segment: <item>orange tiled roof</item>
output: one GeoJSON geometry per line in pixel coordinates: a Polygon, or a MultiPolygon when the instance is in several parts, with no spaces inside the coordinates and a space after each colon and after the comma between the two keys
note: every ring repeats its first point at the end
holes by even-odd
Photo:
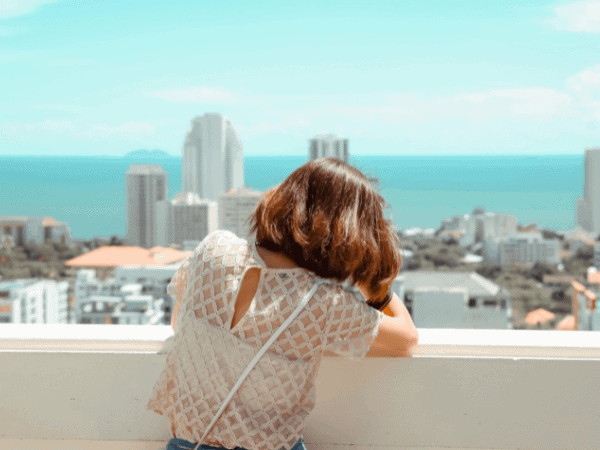
{"type": "Polygon", "coordinates": [[[43,220],[43,226],[46,227],[58,226],[61,224],[54,219],[55,218],[49,217],[44,217],[43,220]]]}
{"type": "Polygon", "coordinates": [[[168,264],[183,260],[193,252],[182,252],[171,248],[155,247],[149,250],[139,247],[111,246],[104,246],[77,257],[65,262],[65,265],[75,267],[114,267],[124,265],[132,265],[155,266],[168,264]]]}
{"type": "Polygon", "coordinates": [[[591,283],[600,283],[600,272],[588,272],[588,282],[591,283]]]}
{"type": "MultiPolygon", "coordinates": [[[[28,221],[28,216],[0,216],[0,225],[8,227],[22,227],[24,222],[28,221]]],[[[46,215],[42,220],[42,226],[47,227],[59,226],[61,224],[53,218],[46,215]]]]}
{"type": "Polygon", "coordinates": [[[525,320],[528,324],[533,325],[537,323],[544,323],[554,318],[555,314],[542,308],[537,309],[527,314],[525,320]]]}
{"type": "Polygon", "coordinates": [[[556,330],[575,330],[575,320],[573,315],[567,315],[566,317],[559,322],[556,326],[556,330]]]}
{"type": "Polygon", "coordinates": [[[517,231],[522,232],[539,233],[541,232],[531,227],[524,227],[518,226],[517,229],[517,231]]]}

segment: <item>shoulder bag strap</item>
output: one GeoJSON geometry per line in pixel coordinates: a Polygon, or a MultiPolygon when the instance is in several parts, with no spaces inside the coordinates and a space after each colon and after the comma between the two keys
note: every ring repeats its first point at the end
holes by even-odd
{"type": "Polygon", "coordinates": [[[324,284],[321,280],[317,278],[315,284],[297,307],[292,313],[275,332],[257,353],[251,361],[234,386],[207,428],[206,429],[202,437],[194,449],[197,450],[208,434],[234,395],[250,372],[263,354],[264,354],[277,338],[289,325],[305,306],[321,284],[324,284]]]}

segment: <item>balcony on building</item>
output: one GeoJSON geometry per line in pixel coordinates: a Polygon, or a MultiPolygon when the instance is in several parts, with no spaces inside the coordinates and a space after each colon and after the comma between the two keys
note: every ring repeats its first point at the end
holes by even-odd
{"type": "MultiPolygon", "coordinates": [[[[595,382],[600,364],[600,334],[586,331],[423,329],[419,330],[420,343],[410,358],[368,357],[356,362],[333,356],[324,357],[317,381],[317,406],[307,421],[304,434],[309,450],[469,449],[600,449],[600,428],[597,421],[600,393],[595,382]]],[[[151,390],[164,364],[173,333],[170,326],[114,325],[59,325],[5,324],[0,329],[0,400],[0,448],[16,450],[78,449],[145,450],[163,449],[171,437],[167,418],[146,409],[151,390]]]]}

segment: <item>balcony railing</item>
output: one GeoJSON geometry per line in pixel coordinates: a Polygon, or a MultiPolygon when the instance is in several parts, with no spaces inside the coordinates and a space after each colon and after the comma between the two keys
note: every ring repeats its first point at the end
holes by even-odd
{"type": "MultiPolygon", "coordinates": [[[[317,405],[307,422],[304,435],[309,450],[458,449],[600,449],[600,391],[597,380],[600,367],[600,335],[594,332],[560,331],[419,329],[420,345],[412,358],[366,358],[360,362],[334,357],[324,357],[317,383],[317,405]]],[[[162,449],[171,436],[167,419],[145,409],[151,389],[162,368],[172,332],[169,326],[51,325],[8,325],[0,325],[0,448],[13,450],[82,449],[139,450],[162,449]]]]}

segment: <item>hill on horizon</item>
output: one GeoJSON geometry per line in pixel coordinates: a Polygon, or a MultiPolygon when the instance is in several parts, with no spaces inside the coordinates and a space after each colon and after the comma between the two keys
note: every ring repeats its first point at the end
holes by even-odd
{"type": "Polygon", "coordinates": [[[176,158],[179,156],[172,155],[163,150],[156,149],[154,150],[140,149],[129,152],[122,157],[127,158],[148,158],[153,159],[172,158],[176,158]]]}

